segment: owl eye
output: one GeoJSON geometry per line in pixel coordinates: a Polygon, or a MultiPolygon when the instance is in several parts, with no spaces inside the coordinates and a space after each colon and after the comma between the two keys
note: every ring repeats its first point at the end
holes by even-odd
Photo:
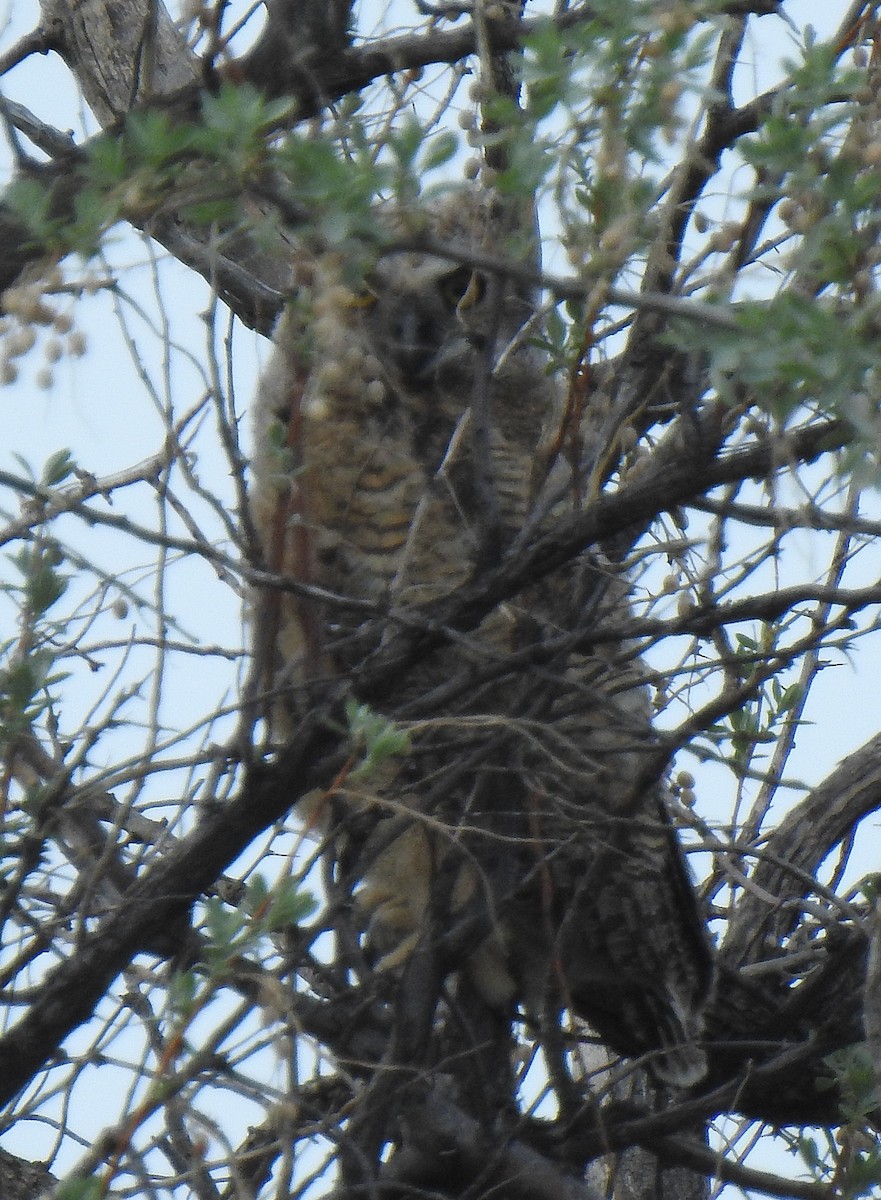
{"type": "Polygon", "coordinates": [[[352,293],[350,304],[352,308],[364,310],[370,310],[377,304],[378,298],[378,291],[368,282],[356,291],[352,293]]]}
{"type": "Polygon", "coordinates": [[[455,310],[461,307],[468,308],[482,300],[486,290],[486,281],[484,276],[467,265],[463,265],[455,268],[440,278],[438,287],[441,297],[450,310],[455,310]]]}

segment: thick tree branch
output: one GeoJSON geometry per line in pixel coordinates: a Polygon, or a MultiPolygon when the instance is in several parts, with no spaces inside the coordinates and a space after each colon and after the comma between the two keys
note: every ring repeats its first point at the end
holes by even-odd
{"type": "MultiPolygon", "coordinates": [[[[700,453],[700,435],[695,431],[692,445],[684,445],[674,433],[652,456],[651,465],[634,481],[623,485],[616,493],[599,495],[581,514],[555,522],[553,529],[495,569],[484,574],[446,599],[424,607],[425,623],[419,630],[408,629],[395,632],[359,673],[359,691],[367,700],[381,693],[390,680],[408,664],[416,646],[436,645],[443,640],[443,629],[472,630],[494,607],[565,564],[587,549],[607,542],[630,530],[640,531],[649,521],[725,483],[750,478],[767,479],[780,467],[782,449],[766,443],[703,459],[700,453]]],[[[838,420],[828,420],[794,431],[787,442],[785,460],[809,462],[848,440],[847,428],[838,420]]],[[[376,643],[376,629],[367,626],[367,639],[376,643]]]]}
{"type": "Polygon", "coordinates": [[[792,932],[801,918],[797,902],[806,894],[805,878],[810,878],[835,846],[864,818],[881,807],[881,735],[876,735],[861,748],[847,757],[838,768],[787,814],[763,845],[770,856],[758,860],[750,877],[753,887],[740,898],[723,945],[723,953],[731,964],[741,966],[763,957],[763,948],[771,944],[780,945],[792,932]],[[775,906],[771,911],[762,895],[774,896],[775,906]]]}

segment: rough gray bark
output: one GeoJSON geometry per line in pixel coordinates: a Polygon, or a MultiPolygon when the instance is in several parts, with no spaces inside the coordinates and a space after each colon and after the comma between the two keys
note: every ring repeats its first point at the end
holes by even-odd
{"type": "Polygon", "coordinates": [[[87,0],[75,5],[63,0],[40,0],[43,26],[51,31],[56,48],[76,77],[86,101],[100,124],[105,127],[126,114],[139,102],[176,91],[197,82],[201,71],[164,5],[153,0],[87,0]]]}
{"type": "Polygon", "coordinates": [[[22,1159],[0,1148],[0,1194],[4,1200],[39,1200],[48,1195],[56,1180],[43,1164],[22,1159]]]}

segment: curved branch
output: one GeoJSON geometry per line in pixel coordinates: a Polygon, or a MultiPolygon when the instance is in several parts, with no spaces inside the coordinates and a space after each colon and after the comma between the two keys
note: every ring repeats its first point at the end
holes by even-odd
{"type": "Polygon", "coordinates": [[[777,944],[791,934],[800,917],[797,902],[806,895],[805,876],[812,876],[833,847],[861,820],[881,806],[881,735],[877,735],[850,755],[818,786],[786,815],[764,844],[769,856],[758,861],[750,877],[753,887],[740,898],[722,949],[725,958],[733,965],[739,966],[760,959],[762,946],[772,941],[777,944]],[[775,907],[770,909],[764,897],[767,893],[775,897],[775,907]]]}

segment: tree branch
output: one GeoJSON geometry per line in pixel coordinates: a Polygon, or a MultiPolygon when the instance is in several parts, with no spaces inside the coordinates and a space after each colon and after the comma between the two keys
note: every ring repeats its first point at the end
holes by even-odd
{"type": "Polygon", "coordinates": [[[881,806],[881,735],[877,735],[844,760],[838,768],[787,814],[766,840],[764,848],[772,857],[759,859],[749,878],[756,888],[740,897],[721,951],[732,965],[741,966],[762,958],[762,948],[772,942],[778,944],[792,933],[800,917],[797,902],[807,893],[804,880],[812,876],[833,847],[861,820],[881,806]],[[772,911],[762,897],[762,892],[775,896],[775,905],[772,911]]]}

